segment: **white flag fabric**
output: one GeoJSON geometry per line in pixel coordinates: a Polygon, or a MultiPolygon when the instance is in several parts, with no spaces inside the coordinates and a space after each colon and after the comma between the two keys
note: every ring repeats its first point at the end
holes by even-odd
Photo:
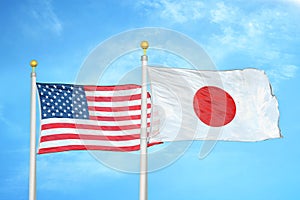
{"type": "Polygon", "coordinates": [[[271,87],[268,79],[264,71],[253,69],[236,70],[226,71],[202,71],[185,69],[171,68],[148,67],[148,71],[151,87],[152,109],[152,125],[151,138],[156,140],[165,141],[198,140],[252,141],[259,141],[268,139],[281,137],[280,130],[278,126],[279,116],[278,103],[276,97],[272,95],[271,87]]]}

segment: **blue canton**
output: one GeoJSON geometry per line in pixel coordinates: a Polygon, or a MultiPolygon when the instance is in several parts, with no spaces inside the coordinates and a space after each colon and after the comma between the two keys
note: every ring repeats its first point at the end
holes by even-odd
{"type": "Polygon", "coordinates": [[[37,83],[37,86],[40,98],[41,113],[42,119],[51,118],[66,118],[85,119],[89,119],[88,107],[84,90],[83,86],[67,84],[57,84],[37,83]]]}

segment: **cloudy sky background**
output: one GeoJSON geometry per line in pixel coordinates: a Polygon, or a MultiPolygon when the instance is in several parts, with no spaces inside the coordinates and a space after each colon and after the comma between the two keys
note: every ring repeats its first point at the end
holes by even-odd
{"type": "MultiPolygon", "coordinates": [[[[300,1],[296,0],[285,1],[281,0],[227,1],[199,1],[195,0],[173,1],[169,0],[135,1],[92,1],[25,0],[21,1],[0,1],[1,28],[0,41],[1,75],[0,122],[1,145],[0,160],[0,200],[10,199],[19,200],[28,199],[30,88],[30,72],[29,61],[36,58],[40,63],[37,69],[38,81],[74,83],[82,65],[92,50],[102,42],[116,34],[137,28],[150,27],[163,27],[182,33],[196,41],[207,53],[215,64],[216,68],[221,70],[251,67],[265,70],[270,80],[279,102],[280,118],[280,127],[284,138],[256,143],[218,142],[210,155],[201,161],[198,157],[202,142],[195,142],[181,158],[171,165],[161,170],[149,174],[149,199],[296,199],[300,197],[298,189],[300,177],[299,171],[300,157],[299,143],[300,137],[299,115],[300,111],[299,78],[300,27],[298,20],[300,16],[300,1]]],[[[139,176],[135,174],[122,173],[109,168],[100,163],[87,152],[68,152],[37,156],[37,200],[58,199],[138,199],[139,176]]],[[[181,68],[180,63],[161,57],[154,62],[181,68]]],[[[132,67],[132,59],[116,61],[127,67],[132,67]]],[[[140,62],[139,55],[134,65],[140,62]]],[[[148,61],[151,65],[151,54],[148,61]]]]}

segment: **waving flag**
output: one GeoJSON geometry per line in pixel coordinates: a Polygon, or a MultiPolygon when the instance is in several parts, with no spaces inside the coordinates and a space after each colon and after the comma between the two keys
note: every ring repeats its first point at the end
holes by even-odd
{"type": "Polygon", "coordinates": [[[217,140],[240,141],[258,141],[273,138],[277,138],[281,137],[278,125],[279,115],[277,100],[272,94],[269,82],[267,77],[263,71],[252,69],[225,71],[201,71],[184,69],[168,68],[148,67],[149,77],[151,83],[153,118],[161,122],[153,125],[152,130],[156,131],[152,137],[163,141],[194,140],[217,140]]]}
{"type": "MultiPolygon", "coordinates": [[[[73,150],[97,150],[120,151],[130,151],[139,150],[140,136],[141,106],[141,86],[137,85],[103,86],[89,86],[61,84],[37,83],[40,100],[41,114],[41,128],[40,141],[38,151],[39,154],[64,151],[73,150]]],[[[150,116],[151,108],[150,97],[148,93],[147,115],[148,121],[148,128],[150,125],[150,116]]],[[[150,146],[158,143],[153,142],[148,144],[150,146]]]]}

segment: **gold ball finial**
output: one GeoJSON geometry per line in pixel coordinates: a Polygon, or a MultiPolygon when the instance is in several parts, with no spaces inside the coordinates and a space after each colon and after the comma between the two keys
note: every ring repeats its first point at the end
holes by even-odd
{"type": "Polygon", "coordinates": [[[140,45],[141,47],[144,51],[144,55],[146,55],[146,52],[149,46],[149,45],[148,41],[142,41],[140,45]]]}
{"type": "Polygon", "coordinates": [[[35,69],[38,64],[39,63],[35,60],[31,60],[30,65],[32,68],[32,73],[35,73],[35,69]]]}
{"type": "Polygon", "coordinates": [[[142,41],[140,45],[142,49],[147,49],[149,46],[148,41],[142,41]]]}
{"type": "Polygon", "coordinates": [[[30,65],[33,69],[34,68],[38,65],[38,62],[35,60],[31,60],[30,65]]]}

